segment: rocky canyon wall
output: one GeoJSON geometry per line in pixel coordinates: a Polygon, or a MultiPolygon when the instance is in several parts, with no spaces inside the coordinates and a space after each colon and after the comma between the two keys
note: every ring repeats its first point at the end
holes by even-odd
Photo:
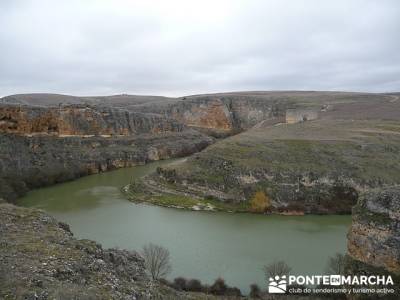
{"type": "Polygon", "coordinates": [[[366,193],[360,198],[358,203],[353,209],[353,222],[349,233],[348,250],[351,257],[358,261],[393,272],[400,274],[400,186],[396,186],[390,188],[374,190],[366,193]]]}
{"type": "Polygon", "coordinates": [[[214,141],[211,136],[222,137],[245,130],[264,120],[280,121],[284,118],[287,101],[267,101],[253,97],[232,95],[218,96],[196,96],[178,99],[151,99],[147,102],[134,96],[128,97],[125,104],[125,97],[83,98],[59,95],[19,95],[2,98],[0,106],[0,151],[3,158],[0,162],[0,178],[1,188],[0,197],[14,199],[28,189],[71,179],[84,175],[119,167],[129,166],[150,161],[192,154],[199,151],[214,141]]]}
{"type": "Polygon", "coordinates": [[[0,133],[7,133],[25,135],[45,134],[61,136],[67,136],[76,135],[80,136],[89,135],[120,135],[125,136],[146,133],[150,133],[154,134],[162,132],[181,132],[184,128],[183,124],[177,122],[159,115],[151,114],[145,114],[138,112],[132,112],[106,107],[96,107],[79,105],[52,107],[42,107],[15,105],[6,105],[0,105],[0,133]]]}
{"type": "Polygon", "coordinates": [[[80,104],[49,106],[39,106],[16,103],[2,103],[0,107],[0,196],[10,201],[15,199],[31,188],[48,185],[76,178],[82,176],[112,169],[131,166],[161,159],[185,156],[199,151],[214,141],[211,137],[189,128],[185,124],[161,114],[130,111],[112,106],[80,104]]]}
{"type": "Polygon", "coordinates": [[[199,96],[182,100],[172,104],[165,108],[162,113],[188,126],[200,129],[205,129],[212,133],[217,133],[234,134],[250,128],[255,125],[265,120],[274,120],[276,123],[284,121],[286,107],[290,106],[288,102],[280,101],[267,101],[249,97],[226,96],[222,97],[210,96],[199,96]]]}
{"type": "Polygon", "coordinates": [[[101,137],[67,137],[63,138],[50,136],[35,136],[31,137],[16,135],[4,134],[0,135],[0,194],[0,198],[12,201],[32,188],[54,184],[87,175],[123,167],[127,167],[163,159],[186,156],[201,150],[213,142],[213,139],[193,130],[187,130],[183,132],[175,132],[153,135],[148,134],[138,136],[105,138],[101,137]]]}
{"type": "Polygon", "coordinates": [[[391,276],[394,285],[375,285],[371,287],[377,289],[387,288],[396,291],[391,294],[387,294],[353,295],[350,299],[398,299],[400,288],[400,186],[394,186],[389,188],[372,190],[363,194],[360,198],[357,205],[353,208],[352,223],[348,236],[348,250],[349,258],[346,263],[346,274],[373,276],[391,276]]]}

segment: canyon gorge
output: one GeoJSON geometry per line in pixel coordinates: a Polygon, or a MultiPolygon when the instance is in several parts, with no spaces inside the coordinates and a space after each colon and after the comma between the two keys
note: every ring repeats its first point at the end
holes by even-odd
{"type": "MultiPolygon", "coordinates": [[[[292,215],[315,214],[352,214],[353,220],[348,237],[348,255],[352,258],[349,268],[354,274],[378,272],[400,277],[400,189],[400,94],[311,92],[244,92],[198,95],[177,98],[123,95],[98,97],[79,97],[50,94],[29,94],[8,96],[0,99],[0,196],[5,202],[16,203],[16,199],[33,189],[75,179],[83,176],[170,158],[186,157],[178,164],[159,168],[154,172],[131,182],[124,190],[131,201],[195,210],[214,210],[292,215]],[[257,193],[261,193],[266,202],[261,211],[255,210],[252,204],[257,193]]],[[[150,282],[145,277],[140,257],[120,250],[104,250],[93,242],[81,242],[74,240],[68,230],[44,213],[16,207],[10,204],[1,204],[2,228],[7,235],[5,252],[14,253],[12,245],[18,235],[20,248],[39,240],[22,245],[32,232],[21,233],[33,223],[41,231],[49,230],[51,236],[58,244],[72,246],[75,255],[86,254],[88,260],[101,259],[111,271],[121,265],[121,261],[131,261],[138,266],[136,270],[125,270],[122,277],[113,273],[104,275],[94,261],[90,270],[72,272],[98,272],[105,283],[115,276],[123,283],[116,287],[122,295],[130,293],[128,277],[138,277],[137,296],[156,297],[149,290],[150,282]]],[[[175,292],[167,288],[158,287],[152,290],[173,297],[193,297],[175,292]]],[[[60,246],[56,255],[68,256],[67,250],[60,246]]],[[[43,254],[51,246],[43,243],[43,254]]],[[[87,280],[94,285],[95,279],[91,278],[87,280]]],[[[96,286],[94,293],[101,293],[96,286]]]]}

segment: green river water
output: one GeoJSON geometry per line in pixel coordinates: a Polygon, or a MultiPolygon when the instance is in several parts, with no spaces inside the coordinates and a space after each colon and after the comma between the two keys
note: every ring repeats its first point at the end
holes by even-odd
{"type": "Polygon", "coordinates": [[[140,250],[144,244],[151,242],[162,245],[170,250],[173,271],[168,278],[172,279],[177,276],[200,279],[203,283],[209,283],[222,276],[228,284],[239,287],[246,294],[251,283],[258,283],[262,288],[266,287],[262,270],[263,265],[282,259],[293,269],[292,274],[323,274],[328,258],[338,252],[344,253],[346,249],[346,234],[350,224],[350,216],[267,216],[251,214],[238,214],[214,212],[194,212],[132,203],[125,199],[120,189],[130,182],[131,178],[137,178],[155,170],[157,166],[168,164],[175,161],[169,160],[85,177],[74,181],[32,191],[20,200],[19,205],[41,208],[60,220],[69,224],[76,237],[92,239],[102,244],[104,248],[113,247],[140,250]]]}

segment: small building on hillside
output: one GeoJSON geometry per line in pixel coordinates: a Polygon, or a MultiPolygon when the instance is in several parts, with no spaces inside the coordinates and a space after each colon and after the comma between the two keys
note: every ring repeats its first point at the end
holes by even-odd
{"type": "Polygon", "coordinates": [[[302,122],[307,121],[314,120],[318,118],[318,110],[314,109],[290,109],[286,110],[286,123],[290,124],[302,122]]]}

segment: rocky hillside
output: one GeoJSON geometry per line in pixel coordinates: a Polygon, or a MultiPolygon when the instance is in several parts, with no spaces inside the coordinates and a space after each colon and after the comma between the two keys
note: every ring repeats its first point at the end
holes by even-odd
{"type": "Polygon", "coordinates": [[[347,267],[349,274],[380,275],[392,276],[394,283],[393,287],[397,292],[392,296],[383,295],[380,297],[373,295],[355,298],[356,299],[398,299],[400,291],[400,186],[396,186],[384,189],[375,189],[367,192],[361,196],[357,204],[353,209],[353,221],[348,236],[348,253],[350,257],[347,267]]]}
{"type": "Polygon", "coordinates": [[[98,244],[89,240],[79,240],[74,238],[67,224],[61,223],[41,211],[17,207],[9,204],[0,204],[0,228],[1,236],[0,259],[0,299],[7,299],[206,299],[200,294],[194,296],[178,292],[166,286],[150,280],[146,274],[143,259],[137,252],[117,249],[104,249],[98,244]]]}
{"type": "Polygon", "coordinates": [[[357,205],[353,210],[353,223],[349,235],[348,250],[350,255],[357,260],[374,266],[379,268],[383,268],[389,271],[400,274],[400,186],[396,186],[390,188],[373,190],[365,193],[360,199],[357,205]]]}
{"type": "Polygon", "coordinates": [[[160,198],[160,203],[166,197],[177,196],[174,205],[183,205],[182,196],[198,199],[200,203],[215,205],[215,202],[229,204],[229,210],[251,210],[251,202],[257,192],[262,192],[268,200],[268,211],[283,213],[350,213],[352,206],[356,203],[359,193],[370,188],[391,185],[400,183],[400,123],[393,121],[381,121],[317,120],[302,123],[261,126],[226,139],[189,158],[183,163],[172,168],[161,169],[131,187],[131,198],[136,199],[143,199],[143,195],[153,191],[166,191],[166,196],[160,198]]]}

